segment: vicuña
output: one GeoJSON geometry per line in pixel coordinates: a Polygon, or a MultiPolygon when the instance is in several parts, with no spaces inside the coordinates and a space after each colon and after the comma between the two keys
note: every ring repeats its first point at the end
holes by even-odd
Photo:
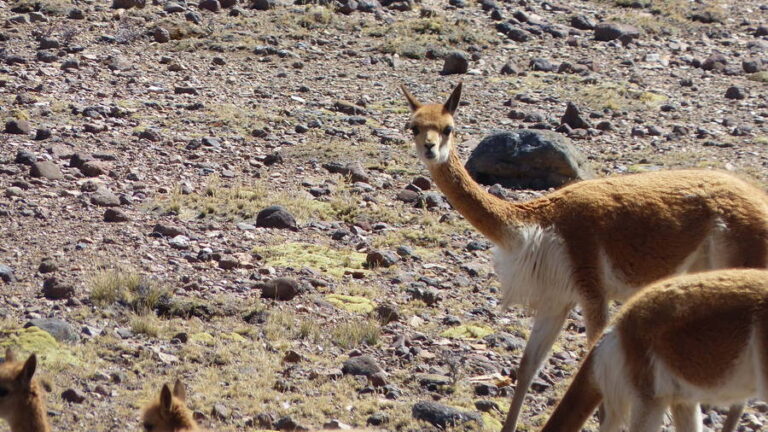
{"type": "Polygon", "coordinates": [[[768,271],[747,269],[713,271],[675,277],[653,284],[629,301],[587,356],[563,398],[544,427],[543,432],[578,432],[602,399],[605,415],[600,428],[601,432],[619,431],[625,423],[629,423],[629,432],[654,432],[660,430],[666,409],[670,407],[676,431],[702,431],[700,403],[717,404],[741,403],[754,396],[768,401],[768,275],[768,271]]]}
{"type": "Polygon", "coordinates": [[[5,361],[0,364],[0,417],[9,423],[11,432],[50,432],[45,403],[45,392],[34,376],[37,366],[37,358],[35,354],[31,354],[24,362],[18,360],[12,349],[7,349],[5,355],[5,361]]]}
{"type": "Polygon", "coordinates": [[[766,268],[768,252],[768,196],[756,187],[725,173],[706,170],[675,170],[604,178],[573,183],[543,197],[524,202],[508,202],[489,193],[472,179],[462,164],[454,145],[455,133],[454,115],[458,108],[462,87],[460,83],[444,104],[421,104],[406,88],[402,88],[412,111],[409,127],[414,133],[417,155],[427,166],[435,182],[455,209],[495,244],[495,268],[503,287],[502,307],[515,303],[525,305],[535,311],[534,325],[517,374],[516,389],[503,431],[514,431],[527,390],[560,331],[571,308],[578,304],[582,310],[590,343],[595,341],[607,323],[609,300],[626,300],[639,289],[661,278],[689,272],[723,268],[766,268]]]}

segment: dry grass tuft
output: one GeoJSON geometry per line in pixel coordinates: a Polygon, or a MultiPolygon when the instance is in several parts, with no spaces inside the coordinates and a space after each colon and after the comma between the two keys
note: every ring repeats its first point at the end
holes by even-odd
{"type": "Polygon", "coordinates": [[[375,320],[358,321],[356,320],[353,322],[347,321],[339,324],[332,330],[332,339],[334,344],[344,349],[351,349],[363,345],[374,346],[378,344],[381,332],[381,326],[379,322],[375,320]]]}
{"type": "Polygon", "coordinates": [[[98,305],[105,306],[117,303],[122,305],[131,307],[137,313],[144,314],[154,309],[164,297],[168,296],[167,290],[156,282],[132,270],[123,268],[99,268],[90,278],[87,283],[90,289],[90,299],[98,305]]]}

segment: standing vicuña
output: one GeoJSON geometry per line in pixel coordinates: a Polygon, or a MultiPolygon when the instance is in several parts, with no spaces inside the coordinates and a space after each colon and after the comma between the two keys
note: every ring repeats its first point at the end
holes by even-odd
{"type": "Polygon", "coordinates": [[[581,306],[590,343],[594,342],[606,325],[609,301],[626,299],[639,289],[663,277],[700,270],[741,267],[766,268],[768,251],[768,197],[760,190],[726,173],[702,170],[678,170],[630,175],[583,181],[569,185],[541,198],[519,203],[508,202],[490,194],[472,179],[462,164],[454,147],[454,114],[459,104],[461,89],[460,83],[445,104],[422,104],[403,87],[403,91],[413,112],[409,124],[414,134],[417,154],[426,165],[436,183],[451,203],[466,219],[495,244],[495,267],[503,287],[503,307],[516,303],[530,306],[535,312],[534,326],[519,367],[516,389],[503,431],[514,431],[527,390],[558,334],[571,308],[577,304],[581,306]]]}
{"type": "Polygon", "coordinates": [[[544,427],[542,432],[578,432],[602,399],[605,415],[600,428],[600,432],[617,432],[628,419],[630,432],[656,432],[661,427],[666,409],[671,407],[676,432],[701,431],[700,404],[742,403],[754,395],[768,401],[768,271],[743,269],[714,271],[676,277],[652,285],[633,298],[624,306],[613,324],[595,345],[584,361],[563,398],[544,427]]]}
{"type": "Polygon", "coordinates": [[[37,358],[35,354],[30,355],[25,362],[19,361],[11,349],[6,349],[4,364],[0,364],[0,417],[8,422],[12,432],[49,432],[50,428],[48,422],[44,399],[46,394],[34,376],[37,365],[37,358]]]}

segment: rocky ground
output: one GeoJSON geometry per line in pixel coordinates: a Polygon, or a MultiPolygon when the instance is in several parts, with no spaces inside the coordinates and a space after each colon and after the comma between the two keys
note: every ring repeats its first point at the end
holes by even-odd
{"type": "MultiPolygon", "coordinates": [[[[521,308],[501,312],[487,242],[445,203],[412,151],[404,126],[409,110],[397,87],[402,82],[423,100],[442,101],[459,79],[466,85],[457,121],[462,157],[488,132],[522,127],[553,130],[572,141],[598,176],[679,167],[718,167],[763,184],[768,180],[768,7],[757,2],[690,2],[682,0],[494,1],[343,0],[339,3],[290,4],[281,0],[204,0],[199,4],[171,1],[0,0],[0,325],[1,343],[40,353],[54,430],[110,431],[140,428],[138,410],[164,383],[182,377],[200,421],[212,430],[288,429],[338,423],[403,431],[430,430],[450,422],[470,430],[498,430],[507,407],[512,380],[532,321],[521,308]],[[567,102],[574,102],[581,114],[561,125],[567,102]]],[[[585,338],[579,313],[575,310],[523,409],[523,427],[534,431],[547,417],[583,353],[585,338]]],[[[754,403],[741,420],[744,430],[761,430],[768,404],[754,403]]],[[[495,190],[511,199],[525,199],[547,191],[495,190]]],[[[704,422],[717,430],[724,416],[708,410],[704,422]]]]}

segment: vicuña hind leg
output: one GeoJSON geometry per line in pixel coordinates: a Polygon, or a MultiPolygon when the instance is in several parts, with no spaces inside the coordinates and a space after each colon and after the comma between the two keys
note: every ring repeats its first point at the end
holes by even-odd
{"type": "Polygon", "coordinates": [[[702,432],[702,424],[701,411],[698,404],[673,404],[671,407],[672,417],[676,432],[702,432]]]}
{"type": "Polygon", "coordinates": [[[647,401],[642,403],[635,403],[632,409],[631,422],[629,432],[658,432],[663,423],[664,415],[666,407],[661,403],[657,401],[647,401]]]}
{"type": "Polygon", "coordinates": [[[502,432],[515,432],[516,424],[528,389],[540,367],[543,361],[561,330],[570,309],[571,304],[558,313],[544,312],[537,312],[535,319],[533,329],[523,355],[517,374],[517,381],[513,398],[502,432]]]}
{"type": "Polygon", "coordinates": [[[733,432],[738,425],[739,421],[744,410],[744,404],[735,404],[730,406],[727,416],[726,420],[723,426],[722,432],[733,432]]]}

